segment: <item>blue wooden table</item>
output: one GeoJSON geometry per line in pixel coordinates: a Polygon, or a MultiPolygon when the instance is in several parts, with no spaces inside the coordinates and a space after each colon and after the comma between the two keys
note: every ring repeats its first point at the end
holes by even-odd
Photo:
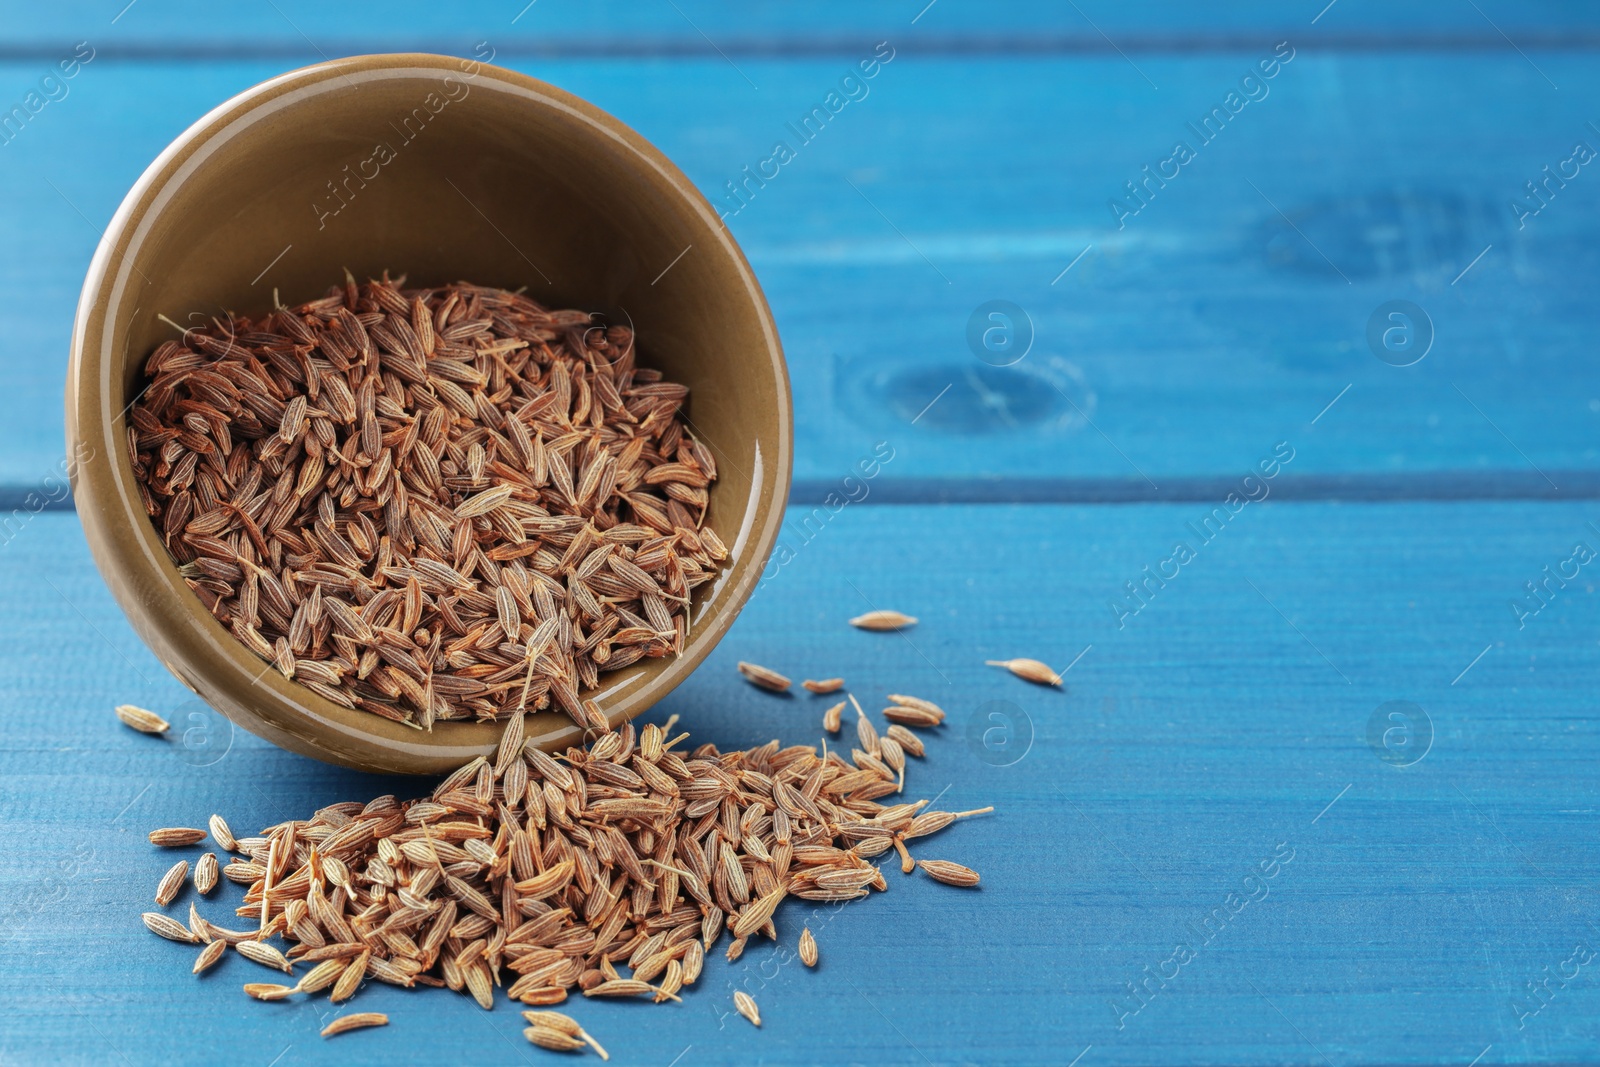
{"type": "Polygon", "coordinates": [[[889,872],[890,892],[842,909],[785,904],[778,926],[815,932],[824,962],[814,973],[768,945],[711,964],[680,1007],[580,1002],[572,1009],[622,1064],[1547,1064],[1600,1061],[1600,710],[1600,361],[1595,360],[1600,239],[1600,9],[1574,3],[1467,0],[1394,7],[1369,0],[980,4],[957,0],[798,5],[704,1],[345,5],[277,0],[221,8],[194,0],[40,4],[0,2],[0,114],[24,102],[61,58],[93,55],[0,138],[0,340],[0,1063],[540,1063],[515,1012],[436,992],[371,988],[356,1003],[393,1016],[388,1029],[323,1041],[323,1004],[255,1004],[238,990],[257,976],[241,958],[195,980],[186,953],[138,928],[161,868],[143,832],[220,813],[251,831],[330,802],[426,788],[327,767],[271,748],[194,703],[136,639],[101,584],[58,483],[64,355],[78,287],[102,228],[143,166],[209,107],[268,76],[317,59],[372,50],[475,51],[592,99],[660,145],[723,210],[767,289],[789,354],[797,415],[796,486],[777,567],[716,653],[655,711],[724,746],[817,739],[820,700],[773,698],[737,680],[734,661],[752,659],[802,678],[841,674],[864,694],[922,693],[953,712],[910,784],[950,809],[996,805],[920,850],[981,869],[983,888],[967,893],[889,872]],[[894,58],[773,180],[740,200],[726,190],[882,41],[894,58]],[[1069,669],[1062,692],[1031,687],[982,663],[1023,654],[1069,669]],[[893,457],[844,510],[817,509],[861,458],[886,447],[893,457]],[[109,709],[127,701],[163,712],[183,738],[155,741],[117,726],[109,709]],[[842,620],[876,605],[921,616],[902,636],[851,631],[842,620]],[[730,1013],[736,987],[761,1003],[761,1031],[730,1013]]]}

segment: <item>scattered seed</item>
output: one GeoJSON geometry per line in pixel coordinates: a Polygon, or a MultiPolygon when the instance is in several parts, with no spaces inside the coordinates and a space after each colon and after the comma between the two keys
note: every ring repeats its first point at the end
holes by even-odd
{"type": "Polygon", "coordinates": [[[285,999],[294,993],[293,988],[281,984],[265,983],[248,983],[243,986],[243,991],[248,995],[256,999],[266,1001],[273,1001],[285,999]]]}
{"type": "Polygon", "coordinates": [[[192,973],[198,975],[212,967],[222,958],[228,946],[226,942],[221,940],[211,941],[201,952],[192,967],[192,973]]]}
{"type": "Polygon", "coordinates": [[[1002,667],[1019,677],[1036,684],[1051,686],[1061,686],[1062,677],[1047,665],[1037,660],[1024,658],[1017,658],[1009,660],[993,660],[985,661],[986,665],[1002,667]]]}
{"type": "Polygon", "coordinates": [[[780,884],[747,906],[734,925],[733,932],[735,937],[742,940],[761,930],[770,920],[778,905],[788,893],[787,887],[780,884]]]}
{"type": "Polygon", "coordinates": [[[181,847],[195,844],[202,840],[206,837],[206,831],[193,828],[164,828],[151,831],[148,836],[150,843],[162,847],[181,847]]]}
{"type": "Polygon", "coordinates": [[[562,1045],[559,1051],[580,1047],[582,1043],[588,1043],[603,1060],[609,1060],[609,1054],[572,1018],[558,1011],[522,1011],[523,1018],[532,1025],[524,1032],[529,1040],[548,1048],[557,1047],[538,1040],[529,1033],[535,1029],[579,1039],[579,1045],[562,1045]]]}
{"type": "Polygon", "coordinates": [[[880,748],[880,739],[875,727],[867,717],[860,705],[851,693],[850,700],[854,706],[858,716],[856,722],[858,739],[863,750],[874,756],[878,756],[880,748]]]}
{"type": "Polygon", "coordinates": [[[186,943],[196,943],[201,939],[181,923],[159,912],[142,913],[142,919],[149,930],[157,935],[170,940],[186,943]]]}
{"type": "Polygon", "coordinates": [[[945,711],[936,704],[922,698],[900,694],[889,694],[889,700],[897,705],[923,711],[935,717],[942,722],[945,717],[945,711]]]}
{"type": "Polygon", "coordinates": [[[827,732],[836,734],[840,732],[842,724],[842,712],[845,706],[845,702],[839,702],[828,709],[823,715],[823,727],[827,732]]]}
{"type": "Polygon", "coordinates": [[[889,721],[903,725],[930,728],[941,725],[944,718],[943,712],[933,712],[923,708],[896,705],[885,708],[881,713],[889,721]]]}
{"type": "Polygon", "coordinates": [[[191,900],[189,910],[189,919],[188,926],[190,930],[200,941],[209,943],[217,939],[213,932],[214,928],[199,915],[196,903],[191,900]]]}
{"type": "Polygon", "coordinates": [[[345,969],[335,983],[329,998],[333,1003],[340,1003],[348,999],[356,992],[361,981],[365,976],[368,962],[371,957],[371,949],[365,949],[357,956],[348,962],[345,969]]]}
{"type": "Polygon", "coordinates": [[[231,862],[222,868],[222,875],[229,880],[239,884],[250,885],[262,877],[264,870],[260,865],[248,863],[231,862]]]}
{"type": "Polygon", "coordinates": [[[334,984],[343,974],[348,965],[348,961],[341,959],[329,959],[317,964],[298,981],[295,991],[309,994],[319,992],[334,984]]]}
{"type": "Polygon", "coordinates": [[[898,791],[903,788],[906,768],[905,755],[904,751],[897,740],[892,737],[885,736],[879,739],[879,755],[885,765],[898,774],[898,791]]]}
{"type": "Polygon", "coordinates": [[[214,853],[206,852],[200,859],[195,866],[194,879],[195,887],[200,894],[205,895],[210,893],[215,887],[219,878],[219,869],[217,857],[214,853]]]}
{"type": "Polygon", "coordinates": [[[733,995],[735,1006],[739,1013],[750,1021],[757,1027],[761,1027],[761,1021],[757,1004],[750,995],[742,990],[736,990],[733,995]]]}
{"type": "Polygon", "coordinates": [[[833,678],[818,681],[808,679],[802,682],[803,687],[810,692],[818,694],[831,694],[842,688],[844,684],[843,678],[833,678]]]}
{"type": "Polygon", "coordinates": [[[747,680],[756,686],[776,692],[784,692],[791,686],[790,678],[757,664],[740,661],[737,665],[738,670],[747,680]]]}
{"type": "Polygon", "coordinates": [[[967,887],[975,886],[980,882],[978,873],[962,865],[947,861],[937,860],[922,860],[917,863],[929,876],[940,882],[954,886],[967,887]]]}
{"type": "Polygon", "coordinates": [[[858,628],[876,631],[891,631],[917,624],[917,618],[892,610],[874,610],[848,620],[850,624],[858,628]]]}
{"type": "Polygon", "coordinates": [[[908,755],[920,758],[925,755],[925,748],[921,739],[900,723],[892,723],[886,728],[885,736],[897,742],[903,751],[908,755]]]}
{"type": "Polygon", "coordinates": [[[187,860],[180,860],[167,871],[160,881],[155,896],[155,901],[158,905],[165,906],[173,901],[184,886],[188,873],[189,866],[187,860]]]}
{"type": "Polygon", "coordinates": [[[584,990],[584,995],[594,997],[635,996],[655,992],[655,988],[646,982],[629,979],[612,979],[601,983],[590,989],[584,990]]]}
{"type": "Polygon", "coordinates": [[[279,950],[263,941],[244,940],[236,944],[236,950],[247,958],[259,964],[292,974],[292,966],[279,950]]]}
{"type": "MultiPolygon", "coordinates": [[[[180,942],[209,941],[203,959],[212,967],[230,944],[252,961],[291,975],[302,962],[306,973],[294,986],[252,983],[249,994],[263,1000],[326,991],[336,1005],[354,995],[365,977],[404,987],[443,984],[492,1008],[498,985],[511,1000],[539,1008],[564,1002],[575,987],[586,995],[674,1001],[701,976],[706,952],[727,932],[735,957],[755,936],[776,936],[773,915],[786,897],[839,903],[888,888],[883,874],[865,862],[964,813],[925,813],[923,802],[884,804],[905,761],[899,737],[863,732],[852,762],[824,747],[781,747],[778,741],[739,752],[688,746],[670,723],[638,731],[630,724],[591,734],[588,743],[552,758],[509,726],[493,758],[477,758],[442,780],[428,798],[333,804],[239,840],[221,826],[239,857],[222,873],[247,887],[240,910],[257,929],[236,932],[211,925],[192,907],[189,928],[157,912],[144,917],[151,931],[180,942]],[[287,953],[268,941],[282,937],[287,953]]],[[[568,1024],[547,1016],[529,1019],[531,1027],[598,1045],[568,1024]]]]}
{"type": "Polygon", "coordinates": [[[222,849],[229,852],[239,851],[237,842],[227,823],[220,814],[213,814],[209,820],[209,827],[212,838],[218,845],[222,849]]]}
{"type": "Polygon", "coordinates": [[[258,936],[257,931],[238,931],[222,928],[210,923],[205,923],[205,934],[214,939],[221,940],[230,945],[236,945],[244,941],[255,940],[258,936]]]}
{"type": "Polygon", "coordinates": [[[171,725],[164,719],[155,713],[133,705],[119,705],[114,710],[117,717],[126,725],[142,733],[159,735],[167,732],[171,725]]]}
{"type": "Polygon", "coordinates": [[[703,970],[704,956],[703,941],[691,941],[689,951],[685,954],[683,962],[683,983],[688,986],[695,983],[703,970]]]}
{"type": "Polygon", "coordinates": [[[558,1051],[574,1051],[584,1049],[585,1043],[580,1038],[549,1027],[536,1025],[524,1028],[523,1035],[528,1041],[542,1048],[558,1051]]]}
{"type": "Polygon", "coordinates": [[[815,968],[818,962],[818,950],[816,940],[807,926],[803,930],[799,940],[799,956],[805,966],[815,968]]]}
{"type": "Polygon", "coordinates": [[[321,1031],[321,1036],[327,1038],[358,1029],[387,1025],[389,1020],[386,1014],[375,1012],[351,1013],[337,1018],[321,1031]]]}
{"type": "Polygon", "coordinates": [[[958,819],[991,812],[995,809],[991,806],[980,809],[957,813],[938,811],[923,812],[917,815],[902,835],[907,840],[928,835],[943,829],[958,819]]]}

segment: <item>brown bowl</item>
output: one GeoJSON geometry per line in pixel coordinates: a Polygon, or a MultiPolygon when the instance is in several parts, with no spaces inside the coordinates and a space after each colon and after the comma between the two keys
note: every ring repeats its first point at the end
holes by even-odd
{"type": "MultiPolygon", "coordinates": [[[[445,721],[427,733],[335,704],[270,670],[210,615],[184,583],[140,502],[127,450],[125,413],[142,385],[142,361],[178,324],[198,323],[226,309],[252,315],[322,296],[349,269],[358,278],[405,274],[410,286],[464,281],[526,291],[547,306],[598,310],[636,327],[642,363],[691,388],[687,417],[720,461],[708,519],[732,552],[721,574],[696,592],[690,638],[681,654],[606,674],[593,696],[615,726],[647,709],[682,682],[724,634],[758,581],[779,529],[791,474],[792,422],[787,374],[775,325],[756,278],[715,211],[665,155],[615,118],[559,89],[502,68],[435,55],[401,54],[342,59],[297,70],[252,87],[204,116],[162,153],[129,192],[99,245],[81,294],[72,341],[65,416],[77,508],[98,567],[138,633],[174,675],[236,723],[290,751],[375,772],[437,773],[493,749],[502,726],[445,721]]],[[[580,733],[563,713],[529,715],[528,736],[549,749],[577,742],[580,733]]]]}

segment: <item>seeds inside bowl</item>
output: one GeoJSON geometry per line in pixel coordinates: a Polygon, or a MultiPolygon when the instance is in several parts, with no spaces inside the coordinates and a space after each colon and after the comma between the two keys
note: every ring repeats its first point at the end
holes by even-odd
{"type": "Polygon", "coordinates": [[[348,276],[324,298],[253,319],[231,315],[160,346],[145,363],[150,382],[130,412],[128,446],[145,507],[189,587],[238,640],[285,675],[327,699],[426,730],[440,720],[490,720],[554,705],[587,726],[580,693],[597,685],[600,673],[680,652],[689,633],[689,598],[729,554],[705,520],[717,463],[678,413],[689,390],[638,364],[633,332],[625,326],[597,326],[585,311],[547,309],[522,294],[465,284],[413,290],[387,278],[359,286],[348,276]]]}

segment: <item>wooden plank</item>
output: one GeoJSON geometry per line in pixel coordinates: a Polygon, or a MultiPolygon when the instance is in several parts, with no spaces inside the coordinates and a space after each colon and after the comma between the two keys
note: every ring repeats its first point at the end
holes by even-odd
{"type": "Polygon", "coordinates": [[[359,8],[292,0],[229,11],[224,21],[202,0],[103,4],[80,0],[38,8],[13,0],[0,4],[5,50],[34,52],[84,38],[128,54],[346,53],[464,46],[488,38],[509,49],[560,54],[564,51],[719,54],[832,50],[849,41],[888,36],[966,52],[991,47],[1105,52],[1180,51],[1233,46],[1257,33],[1314,33],[1347,47],[1386,47],[1402,40],[1508,48],[1504,34],[1513,36],[1521,47],[1569,46],[1574,33],[1592,36],[1600,27],[1600,18],[1588,5],[1481,0],[1476,11],[1469,5],[1382,5],[1351,0],[1284,4],[1266,0],[1201,3],[1160,0],[1131,7],[1108,0],[1088,0],[1066,5],[1033,0],[981,5],[894,0],[813,5],[745,4],[722,0],[682,0],[670,6],[552,0],[432,5],[415,0],[396,0],[379,19],[359,8]]]}
{"type": "MultiPolygon", "coordinates": [[[[820,940],[823,966],[811,973],[758,943],[732,967],[717,956],[680,1008],[578,1002],[571,1010],[625,1063],[1067,1063],[1330,1063],[1471,1062],[1580,1062],[1594,1050],[1600,991],[1585,965],[1533,1015],[1527,984],[1557,973],[1578,943],[1600,948],[1593,918],[1600,863],[1583,841],[1600,806],[1594,641],[1600,606],[1585,571],[1519,627],[1509,603],[1581,541],[1600,547],[1592,506],[1574,503],[1289,504],[1248,504],[1205,544],[1188,528],[1208,515],[1201,505],[845,508],[760,590],[719,650],[650,719],[676,712],[697,737],[728,745],[817,739],[823,698],[774,698],[736,679],[734,660],[749,658],[801,676],[844,675],[874,713],[889,690],[926,695],[952,712],[907,786],[951,809],[995,803],[994,817],[960,823],[917,851],[980,868],[984,887],[969,894],[890,871],[888,894],[829,913],[788,906],[777,917],[787,949],[805,922],[820,940]],[[1432,749],[1411,767],[1394,766],[1366,740],[1373,713],[1393,699],[1415,702],[1432,722],[1432,749]],[[1197,554],[1119,631],[1106,604],[1183,539],[1197,554]],[[1065,669],[1064,693],[1029,686],[981,660],[1031,654],[1065,669]],[[902,635],[855,632],[843,620],[866,606],[894,606],[923,620],[902,635]],[[736,983],[754,992],[766,1023],[759,1033],[728,1012],[736,983]],[[1173,965],[1174,945],[1193,942],[1194,959],[1173,965]],[[1125,986],[1150,981],[1142,1003],[1125,986]]],[[[489,1015],[442,991],[365,990],[354,1006],[391,1013],[389,1029],[327,1043],[316,1038],[322,1006],[254,1004],[237,987],[263,972],[236,958],[202,981],[188,976],[189,952],[146,934],[136,923],[165,864],[142,839],[146,828],[224,813],[240,829],[413,784],[335,771],[189,717],[181,689],[138,644],[94,574],[72,516],[43,515],[0,552],[0,806],[1,992],[9,1011],[0,1051],[19,1062],[211,1062],[220,1040],[264,1062],[292,1047],[283,1062],[487,1061],[521,1055],[520,1020],[503,1006],[489,1015]],[[192,733],[189,746],[132,734],[109,714],[123,700],[158,708],[192,733]]],[[[201,910],[219,913],[238,893],[229,885],[201,910]]]]}
{"type": "MultiPolygon", "coordinates": [[[[889,479],[1084,478],[1152,485],[1242,473],[1278,441],[1308,442],[1289,474],[1463,474],[1561,487],[1565,472],[1595,469],[1600,366],[1586,356],[1595,326],[1597,184],[1584,168],[1520,229],[1509,204],[1580,138],[1600,149],[1584,105],[1600,78],[1586,54],[1539,53],[1536,67],[1515,54],[1364,56],[1299,54],[1225,130],[1119,229],[1107,203],[1176,139],[1240,80],[1250,56],[1142,57],[1138,65],[1163,88],[1152,92],[1121,59],[960,61],[899,55],[845,111],[739,208],[726,186],[761,161],[845,72],[843,60],[741,62],[760,92],[722,61],[521,63],[621,116],[661,146],[721,206],[763,280],[787,345],[797,404],[797,479],[834,484],[881,440],[897,450],[889,479]],[[1368,351],[1368,319],[1394,298],[1419,303],[1435,325],[1434,349],[1415,367],[1391,367],[1368,351]],[[1016,367],[993,367],[973,356],[966,329],[979,305],[1000,298],[1021,305],[1034,325],[1034,347],[1016,367]]],[[[146,162],[207,107],[282,67],[271,61],[189,64],[94,64],[2,150],[0,236],[20,252],[0,268],[17,299],[0,309],[9,387],[0,399],[0,484],[33,485],[60,457],[60,392],[74,295],[100,229],[146,162]]],[[[25,85],[34,68],[11,63],[0,84],[25,85]]]]}

